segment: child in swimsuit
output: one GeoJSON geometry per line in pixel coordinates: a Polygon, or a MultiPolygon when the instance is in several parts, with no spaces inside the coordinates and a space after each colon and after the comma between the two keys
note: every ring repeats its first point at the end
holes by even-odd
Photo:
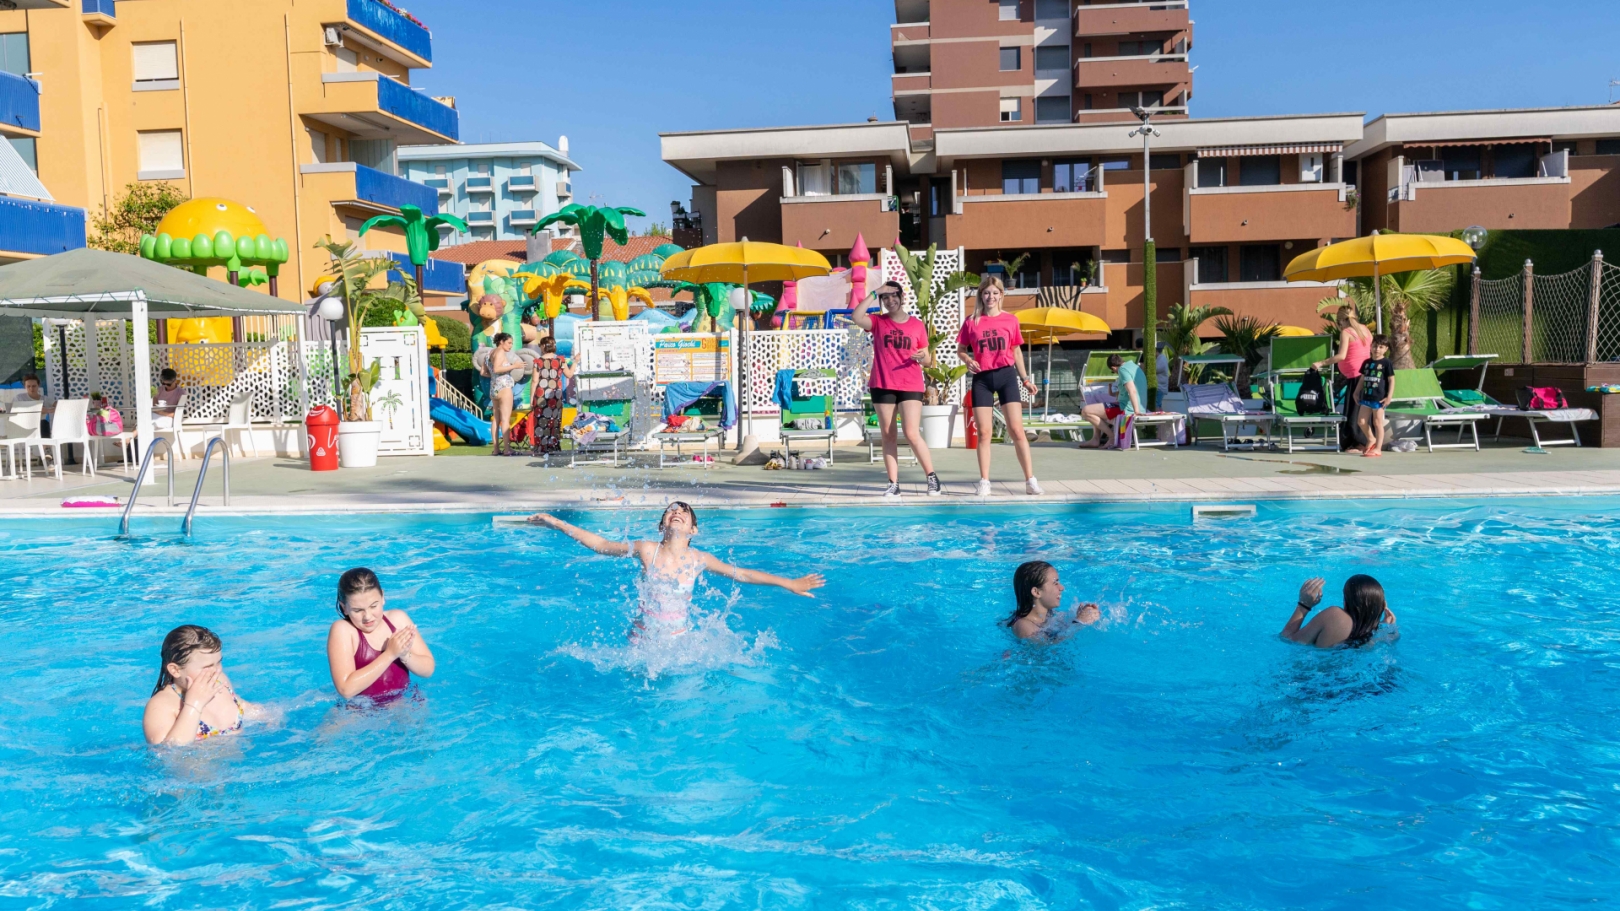
{"type": "Polygon", "coordinates": [[[1072,617],[1063,623],[1064,615],[1059,610],[1064,589],[1055,567],[1045,561],[1031,561],[1020,565],[1015,572],[1014,581],[1017,608],[1004,622],[1021,639],[1039,638],[1044,641],[1056,641],[1064,637],[1074,625],[1089,625],[1100,620],[1100,609],[1095,603],[1078,604],[1072,617]]]}
{"type": "Polygon", "coordinates": [[[159,678],[144,712],[143,729],[148,744],[184,745],[217,736],[239,733],[249,715],[260,715],[256,707],[241,700],[235,693],[221,666],[222,645],[217,635],[202,626],[185,625],[172,630],[162,644],[159,678]]]}
{"type": "Polygon", "coordinates": [[[374,572],[365,567],[346,571],[340,579],[337,606],[342,618],[329,627],[328,648],[329,669],[334,684],[340,695],[348,699],[362,696],[379,701],[390,701],[399,697],[409,684],[411,674],[426,678],[434,673],[436,662],[427,645],[407,614],[401,610],[385,610],[385,598],[379,581],[374,572]]]}
{"type": "Polygon", "coordinates": [[[814,597],[809,592],[826,584],[820,573],[791,579],[729,565],[712,555],[690,547],[690,540],[697,532],[696,514],[688,504],[676,501],[666,509],[659,523],[660,541],[611,541],[545,513],[530,516],[529,523],[558,530],[594,551],[606,555],[638,558],[642,565],[641,599],[632,638],[647,635],[674,636],[689,631],[691,597],[697,579],[706,571],[749,584],[776,586],[806,597],[814,597]]]}

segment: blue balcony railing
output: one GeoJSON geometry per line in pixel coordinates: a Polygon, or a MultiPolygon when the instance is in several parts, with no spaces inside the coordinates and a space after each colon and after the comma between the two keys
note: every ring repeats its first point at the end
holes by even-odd
{"type": "MultiPolygon", "coordinates": [[[[466,294],[466,270],[464,264],[430,258],[424,267],[424,290],[466,294]]],[[[388,255],[399,264],[398,272],[414,279],[414,267],[406,254],[391,251],[388,255]]]]}
{"type": "Polygon", "coordinates": [[[375,0],[347,0],[347,14],[350,21],[362,28],[422,59],[432,62],[431,33],[395,10],[375,0]]]}
{"type": "Polygon", "coordinates": [[[32,80],[0,70],[0,123],[5,127],[19,128],[36,132],[40,130],[39,84],[32,80]]]}
{"type": "Polygon", "coordinates": [[[45,255],[86,247],[86,214],[84,209],[0,195],[0,251],[45,255]]]}
{"type": "Polygon", "coordinates": [[[115,0],[82,0],[82,10],[84,15],[101,14],[116,18],[115,0]]]}
{"type": "Polygon", "coordinates": [[[415,205],[426,215],[438,214],[438,196],[434,190],[412,181],[401,178],[361,165],[355,165],[356,194],[359,199],[397,209],[404,205],[415,205]]]}
{"type": "Polygon", "coordinates": [[[450,182],[448,178],[444,177],[428,177],[421,182],[425,185],[442,193],[450,189],[450,182]]]}
{"type": "Polygon", "coordinates": [[[377,80],[379,106],[383,111],[420,126],[453,140],[459,140],[459,114],[455,109],[390,78],[382,77],[377,80]]]}
{"type": "Polygon", "coordinates": [[[479,227],[480,226],[488,227],[494,225],[495,213],[489,210],[474,210],[467,213],[464,219],[469,226],[479,227]]]}
{"type": "Polygon", "coordinates": [[[469,192],[493,192],[493,181],[491,177],[485,176],[473,176],[465,178],[464,187],[469,192]]]}
{"type": "Polygon", "coordinates": [[[531,175],[516,175],[507,178],[507,187],[508,191],[513,193],[528,192],[536,192],[537,186],[535,177],[531,175]]]}

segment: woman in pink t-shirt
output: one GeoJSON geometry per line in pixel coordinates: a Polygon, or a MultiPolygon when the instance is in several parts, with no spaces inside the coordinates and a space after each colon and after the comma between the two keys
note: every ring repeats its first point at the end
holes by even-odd
{"type": "Polygon", "coordinates": [[[928,333],[923,321],[906,313],[901,285],[891,281],[879,286],[875,295],[884,312],[870,316],[864,304],[854,309],[853,322],[873,334],[874,362],[869,381],[872,400],[878,416],[888,483],[884,496],[890,499],[899,498],[897,412],[902,419],[901,427],[926,478],[928,496],[938,496],[942,493],[939,479],[934,471],[929,450],[920,433],[922,403],[925,385],[924,368],[934,363],[928,343],[928,333]]]}
{"type": "Polygon", "coordinates": [[[980,497],[991,494],[990,480],[992,409],[999,399],[1010,437],[1026,479],[1026,492],[1032,496],[1044,493],[1033,474],[1031,452],[1022,427],[1020,384],[1034,394],[1036,388],[1026,368],[1022,352],[1022,330],[1017,318],[1001,309],[1005,292],[1002,281],[994,275],[985,275],[978,290],[976,312],[965,321],[958,335],[958,356],[971,373],[971,402],[975,424],[979,431],[977,454],[981,477],[974,492],[980,497]]]}

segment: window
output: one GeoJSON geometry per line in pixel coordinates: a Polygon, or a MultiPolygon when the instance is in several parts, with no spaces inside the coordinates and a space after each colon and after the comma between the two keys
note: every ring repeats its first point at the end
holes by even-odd
{"type": "Polygon", "coordinates": [[[837,195],[873,194],[877,192],[875,177],[875,163],[848,163],[837,165],[837,195]]]}
{"type": "Polygon", "coordinates": [[[1596,143],[1595,154],[1602,155],[1620,155],[1620,139],[1598,139],[1596,143]]]}
{"type": "Polygon", "coordinates": [[[1020,21],[1020,0],[999,0],[999,20],[1004,21],[1020,21]]]}
{"type": "Polygon", "coordinates": [[[1053,271],[1051,284],[1055,287],[1081,287],[1088,284],[1093,258],[1091,249],[1080,248],[1078,249],[1059,249],[1052,252],[1053,271]]]}
{"type": "Polygon", "coordinates": [[[1497,178],[1532,178],[1538,175],[1538,160],[1533,146],[1516,144],[1497,147],[1494,151],[1493,176],[1497,178]]]}
{"type": "Polygon", "coordinates": [[[826,196],[832,194],[832,169],[829,163],[800,163],[798,167],[798,191],[800,196],[826,196]]]}
{"type": "Polygon", "coordinates": [[[999,70],[1004,71],[1017,71],[1021,69],[1021,47],[1001,47],[999,51],[999,70]]]}
{"type": "Polygon", "coordinates": [[[1240,162],[1239,186],[1264,186],[1279,185],[1281,181],[1281,168],[1279,156],[1251,156],[1242,158],[1240,162]]]}
{"type": "Polygon", "coordinates": [[[532,162],[523,162],[520,168],[520,174],[527,176],[532,176],[533,172],[533,166],[532,162]]]}
{"type": "Polygon", "coordinates": [[[1226,160],[1222,158],[1200,158],[1197,162],[1197,186],[1201,188],[1218,187],[1223,187],[1227,185],[1227,177],[1226,160]]]}
{"type": "Polygon", "coordinates": [[[1150,166],[1152,170],[1179,170],[1182,165],[1180,155],[1171,153],[1152,154],[1150,166]]]}
{"type": "Polygon", "coordinates": [[[1244,245],[1240,252],[1240,282],[1273,282],[1281,280],[1280,249],[1278,245],[1272,244],[1263,245],[1244,245]]]}
{"type": "Polygon", "coordinates": [[[1085,160],[1057,160],[1054,164],[1053,188],[1055,192],[1090,192],[1095,189],[1090,162],[1085,160]]]}
{"type": "Polygon", "coordinates": [[[1085,93],[1083,99],[1083,109],[1090,110],[1094,108],[1094,97],[1092,93],[1085,93]]]}
{"type": "Polygon", "coordinates": [[[490,175],[490,162],[486,160],[477,162],[475,170],[478,175],[490,175]]]}
{"type": "Polygon", "coordinates": [[[1043,46],[1035,48],[1035,68],[1037,72],[1066,72],[1069,66],[1069,47],[1065,45],[1043,46]]]}
{"type": "Polygon", "coordinates": [[[1572,156],[1578,155],[1577,148],[1577,143],[1574,141],[1555,141],[1552,145],[1552,151],[1555,155],[1560,152],[1566,151],[1572,156]]]}
{"type": "Polygon", "coordinates": [[[1069,0],[1036,0],[1035,15],[1037,20],[1065,20],[1070,18],[1069,0]]]}
{"type": "Polygon", "coordinates": [[[1034,194],[1040,193],[1040,164],[1038,160],[1007,160],[1002,162],[1002,193],[1009,195],[1034,194]]]}
{"type": "Polygon", "coordinates": [[[179,130],[166,131],[147,131],[138,133],[139,163],[138,180],[179,178],[184,176],[184,162],[182,134],[179,130]]]}
{"type": "Polygon", "coordinates": [[[176,46],[174,40],[163,42],[139,43],[132,45],[134,81],[137,87],[166,82],[177,83],[179,77],[176,46]]]}
{"type": "Polygon", "coordinates": [[[1480,147],[1450,147],[1442,149],[1442,167],[1445,174],[1445,179],[1453,181],[1462,180],[1476,180],[1482,177],[1480,161],[1480,147]]]}
{"type": "Polygon", "coordinates": [[[1200,284],[1219,284],[1228,282],[1228,250],[1224,247],[1205,247],[1203,248],[1194,248],[1189,252],[1197,261],[1197,270],[1196,281],[1200,284]]]}
{"type": "Polygon", "coordinates": [[[943,185],[938,183],[930,183],[929,188],[929,216],[939,216],[943,214],[943,185]]]}
{"type": "Polygon", "coordinates": [[[27,31],[12,33],[0,34],[0,71],[8,72],[19,76],[25,76],[30,70],[30,61],[29,40],[27,31]]]}
{"type": "Polygon", "coordinates": [[[1172,263],[1181,262],[1182,258],[1182,250],[1178,247],[1167,247],[1163,248],[1157,247],[1155,248],[1156,263],[1172,263]]]}
{"type": "Polygon", "coordinates": [[[327,163],[329,159],[327,134],[313,129],[308,130],[313,156],[316,163],[327,163]]]}
{"type": "Polygon", "coordinates": [[[333,52],[336,60],[336,71],[340,73],[350,73],[357,72],[359,59],[356,51],[340,47],[333,52]]]}
{"type": "Polygon", "coordinates": [[[1130,160],[1126,158],[1111,158],[1103,160],[1102,167],[1103,171],[1112,170],[1128,170],[1131,166],[1130,160]]]}
{"type": "Polygon", "coordinates": [[[37,141],[33,138],[10,138],[9,141],[25,164],[37,175],[38,170],[37,161],[37,141]]]}
{"type": "Polygon", "coordinates": [[[435,176],[442,177],[446,175],[446,166],[442,164],[434,165],[434,172],[435,176]]]}
{"type": "Polygon", "coordinates": [[[1035,104],[1036,124],[1066,124],[1071,122],[1071,100],[1068,95],[1048,96],[1037,98],[1035,104]]]}
{"type": "Polygon", "coordinates": [[[1001,274],[1007,289],[1038,289],[1040,285],[1040,254],[1036,253],[1002,254],[1002,260],[986,262],[985,272],[992,274],[1001,274]],[[1012,270],[1007,267],[1017,267],[1012,270]]]}
{"type": "Polygon", "coordinates": [[[1086,58],[1091,58],[1093,55],[1093,45],[1089,42],[1083,43],[1082,56],[1086,58]]]}
{"type": "Polygon", "coordinates": [[[1162,42],[1154,40],[1147,41],[1121,41],[1118,46],[1118,56],[1149,56],[1162,54],[1163,48],[1162,42]]]}
{"type": "Polygon", "coordinates": [[[1299,155],[1300,183],[1320,183],[1324,179],[1323,156],[1319,153],[1304,153],[1299,155]]]}
{"type": "Polygon", "coordinates": [[[1117,108],[1130,108],[1138,106],[1146,108],[1158,107],[1162,105],[1163,99],[1162,91],[1155,90],[1136,92],[1120,92],[1118,96],[1117,108]]]}
{"type": "Polygon", "coordinates": [[[1131,249],[1123,249],[1121,250],[1107,250],[1102,253],[1103,263],[1114,264],[1127,264],[1131,262],[1131,249]]]}
{"type": "Polygon", "coordinates": [[[1001,98],[999,106],[1001,122],[1016,122],[1021,120],[1021,99],[1014,97],[1010,98],[1001,98]]]}

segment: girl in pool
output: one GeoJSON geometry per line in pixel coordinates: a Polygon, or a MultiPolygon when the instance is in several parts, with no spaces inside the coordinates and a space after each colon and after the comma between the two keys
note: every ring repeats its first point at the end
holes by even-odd
{"type": "Polygon", "coordinates": [[[1100,608],[1094,603],[1077,604],[1073,615],[1062,614],[1059,610],[1064,590],[1056,568],[1044,561],[1030,561],[1019,566],[1013,575],[1017,608],[1004,622],[1021,639],[1041,638],[1046,641],[1055,641],[1064,637],[1067,631],[1075,625],[1089,625],[1100,620],[1100,608]]]}
{"type": "Polygon", "coordinates": [[[380,582],[374,572],[366,568],[355,568],[343,573],[338,584],[337,610],[343,617],[330,626],[328,640],[329,669],[334,685],[341,696],[348,699],[362,696],[381,701],[396,699],[409,684],[411,674],[426,678],[431,677],[436,666],[433,654],[404,610],[385,610],[385,597],[380,582]]]}
{"type": "Polygon", "coordinates": [[[1308,623],[1304,623],[1306,616],[1322,600],[1325,578],[1311,578],[1302,584],[1296,608],[1280,635],[1285,639],[1322,648],[1330,648],[1340,645],[1357,646],[1367,643],[1377,632],[1381,623],[1396,624],[1396,615],[1387,607],[1384,591],[1378,581],[1367,575],[1352,575],[1346,582],[1343,591],[1343,607],[1334,606],[1324,610],[1308,623]]]}
{"type": "Polygon", "coordinates": [[[237,697],[222,667],[222,644],[217,635],[202,626],[184,625],[171,630],[162,643],[158,679],[144,712],[143,729],[148,744],[184,745],[217,736],[239,733],[247,716],[259,717],[259,709],[237,697]]]}
{"type": "Polygon", "coordinates": [[[679,635],[690,630],[690,603],[696,580],[706,571],[748,584],[776,586],[806,597],[815,597],[809,592],[826,584],[820,573],[790,579],[726,564],[711,554],[690,548],[690,540],[698,533],[695,512],[688,504],[677,501],[668,505],[659,522],[660,541],[612,541],[542,512],[531,516],[528,522],[558,530],[601,555],[635,557],[642,565],[641,600],[632,638],[650,634],[669,636],[679,635]]]}

